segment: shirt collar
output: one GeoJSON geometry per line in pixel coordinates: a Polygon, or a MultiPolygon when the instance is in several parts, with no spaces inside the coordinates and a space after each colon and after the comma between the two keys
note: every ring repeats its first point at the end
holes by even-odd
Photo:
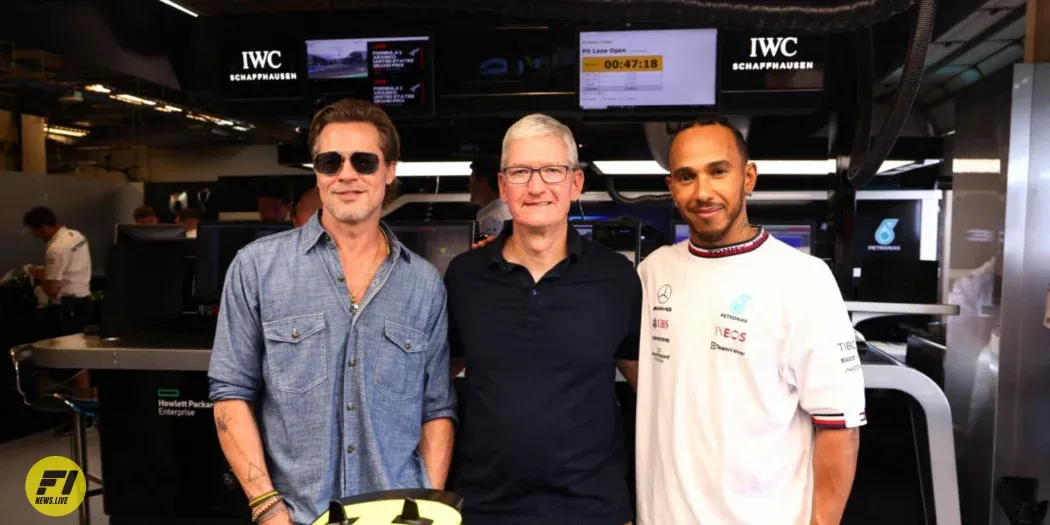
{"type": "MultiPolygon", "coordinates": [[[[320,242],[327,242],[330,236],[320,223],[320,217],[323,210],[320,210],[304,224],[300,228],[300,253],[306,253],[320,242]]],[[[401,257],[407,261],[411,261],[411,251],[405,248],[392,231],[382,220],[379,225],[384,233],[388,241],[390,252],[395,257],[401,257]]]]}
{"type": "MultiPolygon", "coordinates": [[[[513,227],[513,221],[507,221],[504,226],[499,236],[495,240],[484,247],[491,264],[499,265],[506,270],[508,263],[502,254],[504,245],[512,233],[513,227]]],[[[581,236],[571,224],[569,224],[567,233],[568,255],[570,262],[574,263],[578,261],[586,246],[586,239],[581,236]]]]}
{"type": "Polygon", "coordinates": [[[689,252],[693,255],[700,258],[722,258],[747,253],[755,250],[765,243],[769,236],[768,232],[761,226],[758,226],[755,236],[745,241],[734,244],[712,248],[705,248],[694,245],[690,240],[688,246],[689,252]]]}

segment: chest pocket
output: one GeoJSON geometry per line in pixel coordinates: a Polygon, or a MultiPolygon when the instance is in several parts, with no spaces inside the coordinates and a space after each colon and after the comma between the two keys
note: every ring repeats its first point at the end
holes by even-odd
{"type": "Polygon", "coordinates": [[[278,390],[291,393],[304,393],[324,382],[327,377],[327,347],[325,335],[325,322],[323,313],[290,317],[271,321],[263,324],[266,352],[272,386],[278,390]]]}
{"type": "Polygon", "coordinates": [[[401,400],[410,399],[420,395],[423,389],[423,375],[425,366],[427,339],[423,332],[386,320],[381,346],[376,357],[374,384],[380,393],[391,400],[401,400]]]}

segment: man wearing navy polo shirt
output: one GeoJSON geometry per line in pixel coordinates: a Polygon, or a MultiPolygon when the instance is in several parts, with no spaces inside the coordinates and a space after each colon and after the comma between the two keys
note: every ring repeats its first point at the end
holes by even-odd
{"type": "Polygon", "coordinates": [[[580,197],[583,183],[575,141],[569,128],[545,115],[530,115],[513,124],[504,137],[499,180],[500,196],[509,208],[513,220],[491,244],[455,257],[445,273],[449,311],[449,334],[452,356],[465,359],[467,391],[460,441],[460,463],[454,490],[465,498],[465,522],[489,525],[622,525],[632,521],[621,420],[614,392],[616,367],[633,386],[636,382],[642,286],[631,261],[609,249],[579,236],[568,223],[569,204],[580,197]]]}

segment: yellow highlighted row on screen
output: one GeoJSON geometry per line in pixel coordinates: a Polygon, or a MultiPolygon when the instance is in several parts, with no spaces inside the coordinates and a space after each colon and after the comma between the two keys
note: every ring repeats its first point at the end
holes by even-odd
{"type": "Polygon", "coordinates": [[[582,73],[627,72],[637,71],[642,72],[658,72],[663,70],[663,55],[637,55],[635,56],[599,56],[583,57],[582,68],[582,73]]]}

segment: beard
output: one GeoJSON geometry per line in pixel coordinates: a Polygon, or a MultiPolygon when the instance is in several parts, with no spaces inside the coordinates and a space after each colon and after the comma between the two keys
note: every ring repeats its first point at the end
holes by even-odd
{"type": "Polygon", "coordinates": [[[341,223],[354,224],[360,223],[365,221],[372,217],[382,206],[382,199],[374,203],[361,202],[349,203],[340,202],[334,195],[331,200],[323,203],[324,212],[341,223]]]}
{"type": "Polygon", "coordinates": [[[726,222],[722,226],[715,223],[707,223],[698,220],[699,224],[690,221],[691,235],[703,245],[711,245],[716,246],[722,244],[722,241],[728,236],[740,217],[743,207],[743,201],[742,197],[739,201],[732,205],[726,207],[725,214],[727,218],[726,222]]]}

